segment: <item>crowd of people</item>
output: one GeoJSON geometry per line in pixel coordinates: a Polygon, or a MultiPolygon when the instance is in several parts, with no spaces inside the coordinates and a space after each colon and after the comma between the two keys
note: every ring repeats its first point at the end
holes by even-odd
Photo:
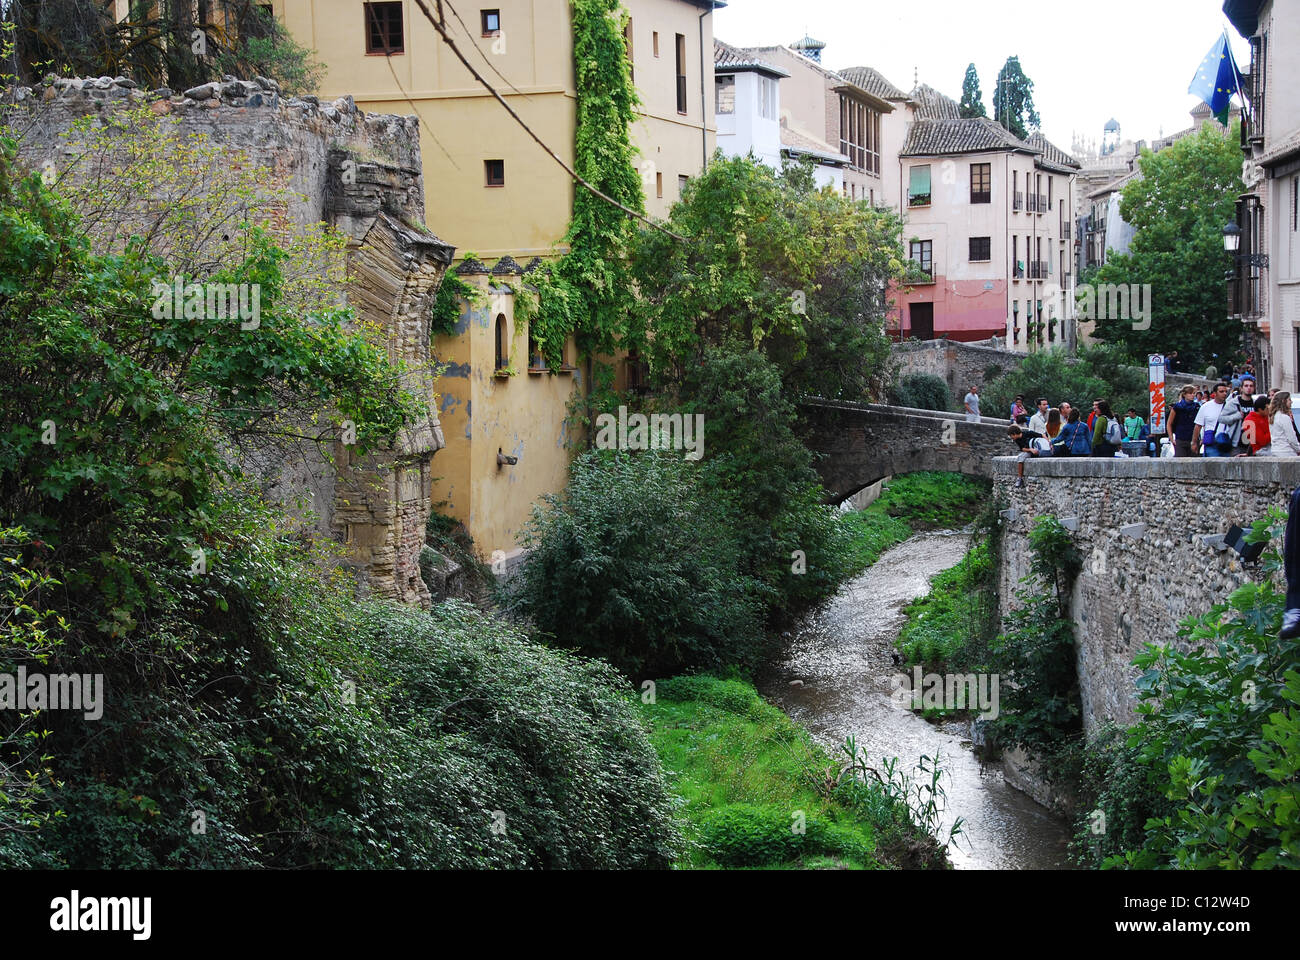
{"type": "MultiPolygon", "coordinates": [[[[1178,400],[1169,406],[1165,433],[1153,436],[1148,422],[1136,408],[1115,412],[1106,398],[1094,399],[1088,412],[1067,400],[1053,406],[1047,397],[1037,397],[1031,411],[1023,396],[1017,396],[1011,405],[1008,435],[1020,451],[1020,474],[1023,478],[1023,463],[1031,458],[1068,456],[1083,457],[1165,456],[1180,457],[1300,457],[1300,434],[1293,417],[1290,393],[1274,389],[1256,396],[1254,375],[1243,369],[1208,391],[1188,385],[1181,388],[1178,400]]],[[[979,417],[978,386],[972,386],[965,400],[968,420],[979,417]]]]}

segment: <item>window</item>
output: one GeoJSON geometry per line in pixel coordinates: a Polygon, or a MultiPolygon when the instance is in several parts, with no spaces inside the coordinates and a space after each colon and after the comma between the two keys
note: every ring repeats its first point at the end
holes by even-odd
{"type": "Polygon", "coordinates": [[[850,157],[851,164],[855,167],[878,175],[880,171],[880,115],[862,103],[840,94],[840,151],[850,157]]]}
{"type": "Polygon", "coordinates": [[[494,187],[504,186],[504,162],[502,159],[484,160],[485,170],[485,186],[494,187]]]}
{"type": "Polygon", "coordinates": [[[653,56],[658,59],[660,55],[659,48],[659,33],[655,30],[652,34],[652,38],[653,56]]]}
{"type": "Polygon", "coordinates": [[[912,241],[910,245],[910,259],[919,265],[920,269],[928,275],[933,276],[932,249],[932,241],[927,240],[923,241],[912,241]]]}
{"type": "Polygon", "coordinates": [[[1300,228],[1300,176],[1293,176],[1291,184],[1292,190],[1291,196],[1292,202],[1292,231],[1295,232],[1300,228]]]}
{"type": "Polygon", "coordinates": [[[679,198],[684,194],[689,178],[687,175],[679,175],[678,178],[679,194],[679,198]]]}
{"type": "Polygon", "coordinates": [[[991,203],[991,163],[976,163],[971,165],[971,192],[970,203],[975,204],[986,204],[991,203]]]}
{"type": "Polygon", "coordinates": [[[715,77],[715,113],[728,115],[735,113],[735,76],[720,75],[715,77]]]}
{"type": "Polygon", "coordinates": [[[495,36],[499,34],[500,30],[500,13],[498,9],[493,9],[489,10],[485,9],[480,11],[481,15],[482,36],[495,36]]]}
{"type": "Polygon", "coordinates": [[[776,120],[777,104],[777,82],[776,78],[757,76],[758,88],[758,112],[761,119],[776,120]]]}
{"type": "Polygon", "coordinates": [[[495,368],[497,372],[504,371],[508,365],[509,361],[506,321],[504,314],[498,314],[495,326],[495,368]]]}
{"type": "Polygon", "coordinates": [[[676,34],[676,91],[677,113],[682,114],[687,114],[686,58],[686,37],[681,34],[676,34]]]}
{"type": "Polygon", "coordinates": [[[969,260],[972,262],[986,262],[991,261],[991,237],[971,237],[969,240],[969,260]]]}
{"type": "Polygon", "coordinates": [[[402,13],[402,2],[384,2],[364,3],[363,10],[365,22],[366,50],[367,54],[389,55],[404,53],[402,13]]]}
{"type": "Polygon", "coordinates": [[[663,197],[663,176],[662,172],[656,172],[655,176],[656,180],[656,195],[659,199],[663,197]]]}
{"type": "Polygon", "coordinates": [[[928,206],[931,202],[931,168],[929,164],[910,167],[909,176],[909,186],[908,207],[928,206]]]}
{"type": "Polygon", "coordinates": [[[630,78],[634,81],[635,75],[633,51],[633,23],[630,16],[623,32],[626,56],[629,67],[629,72],[630,78]]]}
{"type": "Polygon", "coordinates": [[[1012,301],[1012,308],[1013,313],[1012,322],[1012,331],[1013,343],[1018,343],[1020,330],[1019,325],[1019,301],[1012,301]]]}

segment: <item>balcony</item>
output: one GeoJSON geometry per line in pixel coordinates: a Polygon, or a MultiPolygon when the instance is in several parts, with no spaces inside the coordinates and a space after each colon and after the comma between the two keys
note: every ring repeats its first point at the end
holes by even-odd
{"type": "Polygon", "coordinates": [[[1040,214],[1051,212],[1051,208],[1049,200],[1046,195],[1039,195],[1038,198],[1037,212],[1040,214]]]}
{"type": "Polygon", "coordinates": [[[1013,264],[1011,274],[1014,280],[1024,279],[1025,273],[1023,262],[1017,261],[1013,264]]]}
{"type": "Polygon", "coordinates": [[[1033,280],[1043,280],[1048,278],[1049,274],[1049,265],[1047,261],[1036,260],[1029,263],[1029,278],[1033,280]]]}
{"type": "Polygon", "coordinates": [[[1072,234],[1072,225],[1067,221],[1063,221],[1060,225],[1060,238],[1063,242],[1071,240],[1072,234]]]}
{"type": "Polygon", "coordinates": [[[1027,197],[1027,212],[1038,212],[1038,198],[1036,194],[1029,194],[1027,197]]]}
{"type": "Polygon", "coordinates": [[[909,194],[908,203],[908,207],[927,207],[931,205],[932,197],[930,193],[918,194],[909,194]]]}
{"type": "Polygon", "coordinates": [[[1013,211],[1020,211],[1024,209],[1025,199],[1025,195],[1020,192],[1015,192],[1013,195],[1013,211]]]}

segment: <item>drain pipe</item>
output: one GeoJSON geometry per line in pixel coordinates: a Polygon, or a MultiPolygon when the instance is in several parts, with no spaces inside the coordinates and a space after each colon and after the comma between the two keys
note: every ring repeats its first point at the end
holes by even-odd
{"type": "Polygon", "coordinates": [[[707,167],[708,160],[707,137],[706,87],[704,80],[706,71],[705,48],[703,36],[703,16],[713,14],[715,7],[715,0],[710,0],[710,8],[706,11],[702,11],[698,18],[699,38],[701,53],[701,122],[702,144],[702,173],[707,167]]]}

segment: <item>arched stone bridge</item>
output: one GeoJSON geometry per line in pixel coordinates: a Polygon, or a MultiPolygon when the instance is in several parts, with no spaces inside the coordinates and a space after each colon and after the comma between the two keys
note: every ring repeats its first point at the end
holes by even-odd
{"type": "Polygon", "coordinates": [[[1017,452],[1007,434],[1009,420],[984,418],[977,423],[967,422],[963,414],[881,405],[814,399],[800,404],[809,431],[806,441],[817,456],[816,466],[831,502],[838,503],[884,477],[922,470],[947,471],[992,478],[994,457],[1017,452]]]}

